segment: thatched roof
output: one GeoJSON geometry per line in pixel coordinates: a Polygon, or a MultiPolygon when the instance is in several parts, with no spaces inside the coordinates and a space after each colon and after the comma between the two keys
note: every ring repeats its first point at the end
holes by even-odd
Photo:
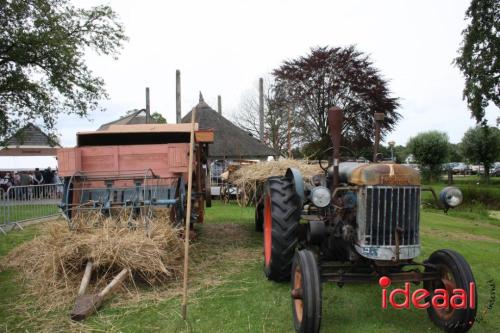
{"type": "MultiPolygon", "coordinates": [[[[261,159],[271,155],[276,155],[275,151],[261,142],[250,134],[237,126],[213,109],[203,100],[203,97],[200,92],[200,99],[198,105],[195,106],[196,110],[196,117],[195,121],[199,124],[199,129],[214,129],[214,143],[209,145],[209,157],[213,159],[253,159],[251,158],[261,159]]],[[[182,118],[181,122],[188,123],[191,121],[191,111],[182,118]]]]}
{"type": "Polygon", "coordinates": [[[119,119],[106,123],[102,125],[98,128],[98,131],[102,131],[106,130],[112,125],[121,125],[142,124],[146,124],[146,110],[144,109],[140,109],[130,113],[125,116],[119,118],[119,119]]]}

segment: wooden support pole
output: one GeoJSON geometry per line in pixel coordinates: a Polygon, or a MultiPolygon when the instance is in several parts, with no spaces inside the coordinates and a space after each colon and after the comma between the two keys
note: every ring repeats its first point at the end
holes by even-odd
{"type": "Polygon", "coordinates": [[[182,311],[182,317],[185,321],[187,318],[187,296],[188,281],[189,247],[189,237],[191,217],[191,208],[192,186],[193,181],[192,176],[193,166],[194,134],[195,122],[195,118],[196,108],[193,108],[192,113],[191,122],[190,141],[189,154],[188,177],[187,207],[185,228],[184,232],[185,236],[184,245],[184,258],[183,295],[181,313],[182,311]]]}

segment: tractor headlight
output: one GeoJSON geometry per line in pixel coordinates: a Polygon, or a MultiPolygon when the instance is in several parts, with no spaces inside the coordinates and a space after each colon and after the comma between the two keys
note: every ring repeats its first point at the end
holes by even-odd
{"type": "Polygon", "coordinates": [[[440,199],[443,204],[447,207],[453,208],[458,206],[462,203],[463,199],[463,195],[462,193],[458,188],[454,187],[445,187],[440,193],[440,199]]]}
{"type": "Polygon", "coordinates": [[[314,205],[321,208],[325,207],[329,205],[331,200],[331,194],[329,189],[323,186],[316,186],[318,187],[314,187],[311,191],[311,200],[314,205]]]}

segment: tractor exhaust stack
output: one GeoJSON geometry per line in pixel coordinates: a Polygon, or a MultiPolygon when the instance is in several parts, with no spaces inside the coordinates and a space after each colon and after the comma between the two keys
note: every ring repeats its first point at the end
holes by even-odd
{"type": "Polygon", "coordinates": [[[328,122],[330,134],[333,146],[333,173],[332,192],[339,184],[339,162],[340,158],[341,136],[343,124],[343,111],[337,107],[333,107],[328,110],[328,122]]]}

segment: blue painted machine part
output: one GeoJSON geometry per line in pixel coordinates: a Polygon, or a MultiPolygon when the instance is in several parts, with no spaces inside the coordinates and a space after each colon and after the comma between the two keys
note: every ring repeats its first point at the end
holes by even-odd
{"type": "Polygon", "coordinates": [[[300,206],[302,207],[303,203],[307,200],[305,200],[304,185],[303,178],[299,170],[294,168],[288,168],[285,174],[285,177],[293,180],[296,193],[297,193],[301,201],[300,206]]]}

